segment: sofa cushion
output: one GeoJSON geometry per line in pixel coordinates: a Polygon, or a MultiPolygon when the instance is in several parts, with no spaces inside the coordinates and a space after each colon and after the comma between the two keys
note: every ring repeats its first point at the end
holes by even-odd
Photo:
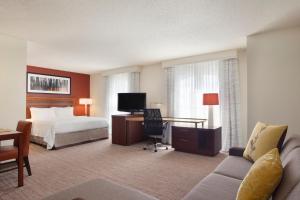
{"type": "Polygon", "coordinates": [[[68,189],[48,197],[43,200],[70,200],[74,199],[91,200],[97,200],[101,199],[110,200],[121,200],[119,199],[126,200],[158,200],[153,197],[135,189],[128,187],[119,185],[119,184],[107,180],[101,179],[95,179],[68,189]]]}
{"type": "Polygon", "coordinates": [[[279,150],[275,148],[262,156],[257,160],[255,162],[252,166],[244,179],[241,184],[238,192],[236,200],[244,200],[248,199],[267,200],[271,197],[273,193],[279,184],[283,173],[283,169],[282,164],[280,159],[279,150]]]}
{"type": "Polygon", "coordinates": [[[241,180],[229,177],[214,173],[211,173],[196,185],[183,199],[184,200],[216,200],[220,199],[225,200],[232,200],[236,198],[236,196],[240,183],[241,185],[241,180]]]}
{"type": "MultiPolygon", "coordinates": [[[[281,182],[273,196],[273,200],[282,200],[287,199],[290,194],[294,192],[294,191],[297,185],[299,185],[300,181],[300,148],[295,148],[289,152],[285,157],[285,158],[282,162],[284,168],[283,175],[281,182]]],[[[298,193],[299,197],[300,193],[298,193]]]]}
{"type": "Polygon", "coordinates": [[[242,180],[243,180],[246,175],[251,167],[252,166],[252,162],[249,161],[242,157],[233,156],[229,156],[218,165],[214,172],[218,174],[219,174],[242,180]]]}
{"type": "Polygon", "coordinates": [[[255,161],[268,152],[273,149],[277,147],[277,148],[281,149],[281,146],[284,140],[283,136],[285,137],[286,132],[288,127],[285,125],[280,126],[276,125],[271,125],[259,122],[258,122],[255,127],[249,139],[248,143],[244,152],[243,156],[247,159],[254,162],[255,161]]]}

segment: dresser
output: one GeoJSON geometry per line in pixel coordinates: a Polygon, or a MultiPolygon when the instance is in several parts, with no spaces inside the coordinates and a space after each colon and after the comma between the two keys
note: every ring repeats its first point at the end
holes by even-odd
{"type": "Polygon", "coordinates": [[[221,149],[222,137],[221,133],[222,131],[222,127],[206,128],[183,127],[176,126],[172,126],[172,146],[175,150],[190,153],[212,156],[218,154],[221,149]]]}

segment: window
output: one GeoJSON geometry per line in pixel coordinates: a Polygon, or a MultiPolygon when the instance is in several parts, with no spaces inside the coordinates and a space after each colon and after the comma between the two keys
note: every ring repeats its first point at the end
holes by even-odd
{"type": "Polygon", "coordinates": [[[109,127],[111,127],[111,115],[120,113],[124,113],[118,111],[117,108],[118,97],[118,93],[135,92],[139,92],[139,72],[129,72],[127,73],[123,73],[110,75],[106,77],[106,101],[105,99],[106,107],[106,116],[109,122],[109,127]]]}
{"type": "MultiPolygon", "coordinates": [[[[168,114],[169,116],[191,118],[207,118],[208,112],[208,108],[202,104],[203,93],[219,93],[219,61],[209,61],[200,63],[180,65],[168,68],[167,69],[167,96],[168,114]]],[[[215,124],[220,124],[219,111],[219,106],[215,106],[215,124]]]]}
{"type": "Polygon", "coordinates": [[[214,125],[222,125],[222,149],[226,151],[233,146],[240,146],[243,142],[243,136],[241,135],[240,120],[240,94],[238,68],[238,63],[236,58],[231,58],[229,59],[210,61],[172,66],[166,69],[167,79],[167,99],[168,115],[176,117],[197,118],[207,118],[208,114],[208,107],[203,105],[202,104],[203,93],[219,93],[220,102],[220,106],[214,106],[214,125]]]}

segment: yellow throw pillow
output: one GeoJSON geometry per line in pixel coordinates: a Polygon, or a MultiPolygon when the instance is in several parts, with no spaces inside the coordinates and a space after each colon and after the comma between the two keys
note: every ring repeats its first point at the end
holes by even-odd
{"type": "Polygon", "coordinates": [[[243,156],[247,159],[251,161],[255,161],[263,155],[272,149],[278,147],[278,144],[282,135],[287,131],[288,126],[284,125],[283,126],[269,125],[264,123],[258,122],[255,127],[252,133],[245,150],[243,154],[243,156]]]}
{"type": "Polygon", "coordinates": [[[244,179],[241,184],[238,191],[236,200],[268,200],[278,185],[280,183],[283,171],[282,164],[280,158],[279,152],[277,148],[270,151],[257,160],[252,166],[244,179]]]}

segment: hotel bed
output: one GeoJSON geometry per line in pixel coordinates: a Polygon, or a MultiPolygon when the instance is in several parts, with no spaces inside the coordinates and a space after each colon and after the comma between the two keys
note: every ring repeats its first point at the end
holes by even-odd
{"type": "Polygon", "coordinates": [[[45,146],[49,149],[55,148],[55,149],[76,144],[108,138],[108,126],[106,120],[102,118],[92,117],[78,116],[74,116],[74,117],[62,119],[52,120],[34,120],[30,119],[32,126],[31,141],[38,144],[45,146]]]}
{"type": "Polygon", "coordinates": [[[60,148],[74,145],[108,138],[108,124],[106,119],[98,117],[76,116],[73,115],[73,107],[70,106],[66,107],[52,107],[48,108],[40,107],[30,107],[30,111],[31,119],[26,119],[32,122],[31,142],[39,144],[46,147],[48,149],[56,149],[60,148]]]}

